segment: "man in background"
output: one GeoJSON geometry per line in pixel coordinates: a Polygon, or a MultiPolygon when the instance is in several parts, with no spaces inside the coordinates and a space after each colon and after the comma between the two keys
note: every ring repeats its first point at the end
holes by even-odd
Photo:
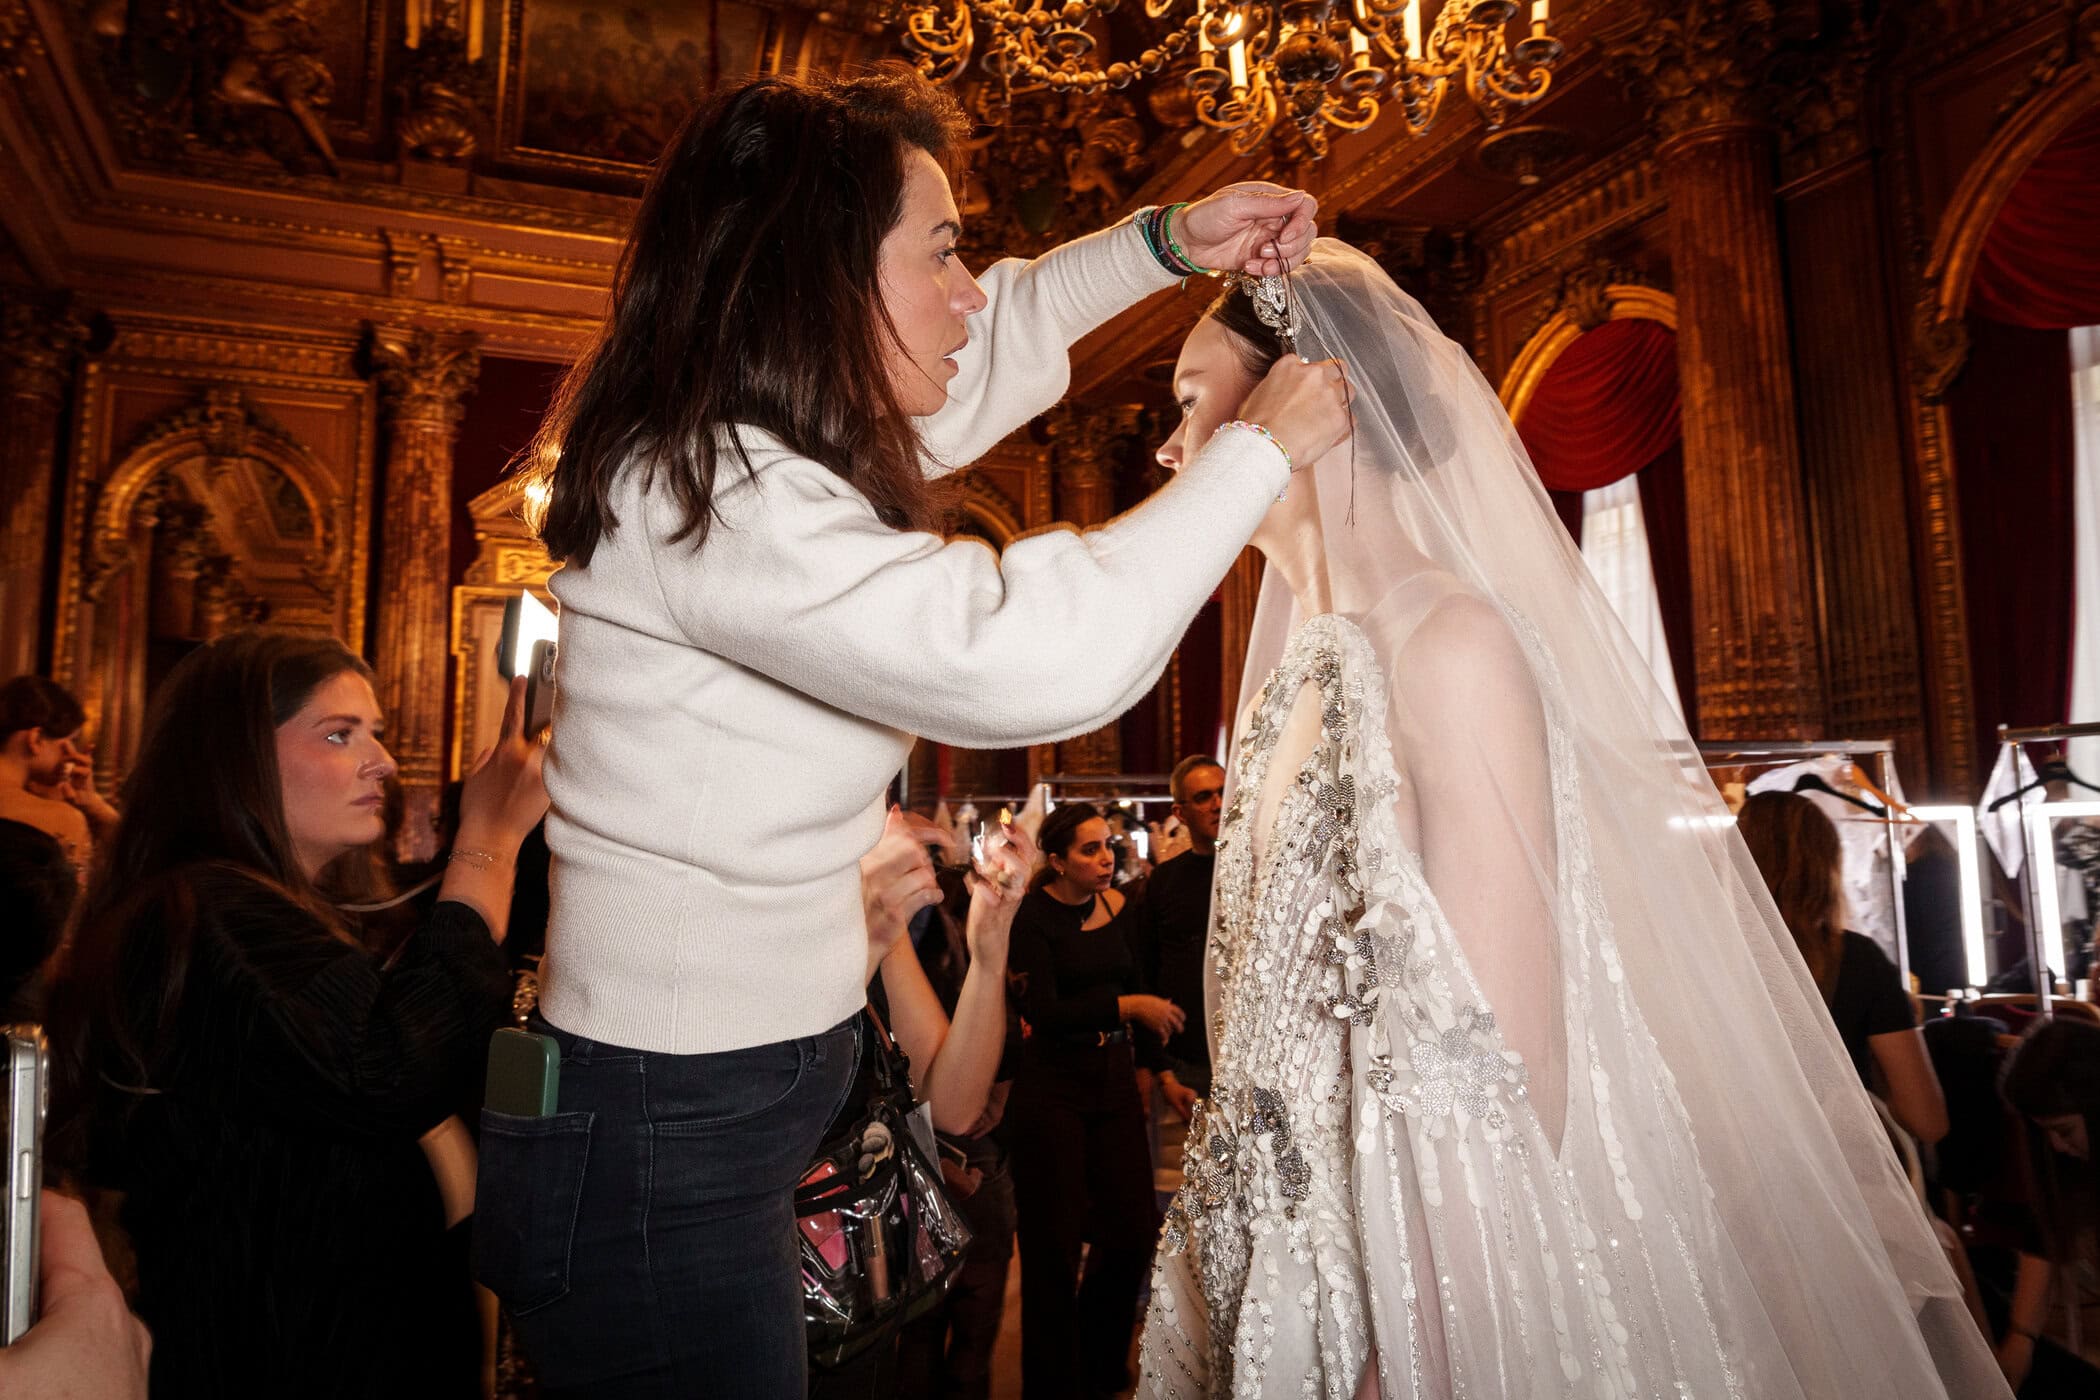
{"type": "Polygon", "coordinates": [[[1197,1097],[1209,1092],[1211,1067],[1204,1004],[1204,960],[1225,772],[1214,757],[1198,754],[1183,759],[1173,771],[1170,789],[1174,799],[1173,814],[1189,831],[1189,849],[1164,861],[1152,873],[1142,909],[1138,958],[1145,989],[1188,1010],[1187,1023],[1166,1042],[1167,1069],[1159,1076],[1162,1095],[1177,1114],[1186,1119],[1197,1097]]]}

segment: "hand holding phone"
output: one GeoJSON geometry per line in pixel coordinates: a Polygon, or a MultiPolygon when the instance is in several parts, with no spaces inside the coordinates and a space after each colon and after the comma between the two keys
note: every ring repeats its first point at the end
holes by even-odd
{"type": "Polygon", "coordinates": [[[151,1341],[145,1327],[127,1310],[121,1290],[105,1265],[87,1211],[79,1202],[45,1190],[40,1194],[42,1311],[34,1325],[13,1344],[0,1349],[0,1394],[28,1396],[81,1395],[106,1400],[146,1400],[151,1341]]]}

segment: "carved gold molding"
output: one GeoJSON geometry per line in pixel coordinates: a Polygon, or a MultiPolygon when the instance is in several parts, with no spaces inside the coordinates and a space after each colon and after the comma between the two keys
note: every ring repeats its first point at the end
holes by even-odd
{"type": "MultiPolygon", "coordinates": [[[[1524,345],[1504,378],[1499,393],[1512,421],[1519,421],[1533,394],[1553,363],[1587,328],[1572,308],[1564,306],[1554,312],[1524,345]]],[[[1674,332],[1678,329],[1676,300],[1670,293],[1639,285],[1613,284],[1603,287],[1605,320],[1644,319],[1658,322],[1674,332]]]]}
{"type": "Polygon", "coordinates": [[[1486,225],[1480,239],[1489,252],[1489,274],[1484,291],[1490,301],[1534,274],[1540,265],[1605,232],[1641,221],[1664,207],[1665,198],[1652,144],[1644,140],[1623,148],[1562,180],[1551,191],[1524,205],[1516,216],[1486,225]]]}
{"type": "MultiPolygon", "coordinates": [[[[1927,612],[1926,643],[1933,682],[1928,690],[1942,779],[1966,795],[1979,773],[1970,650],[1951,417],[1944,398],[1966,360],[1968,345],[1965,317],[1977,259],[2006,196],[2036,158],[2066,129],[2100,103],[2100,5],[2084,4],[2072,18],[2065,53],[2078,61],[2055,63],[2047,55],[2020,87],[2027,99],[2006,114],[1986,146],[1970,164],[1942,216],[1914,298],[1909,343],[1910,422],[1923,589],[1927,612]]],[[[1916,237],[1914,207],[1907,199],[1902,210],[1916,237]]]]}
{"type": "Polygon", "coordinates": [[[222,470],[233,459],[251,458],[278,470],[301,492],[314,523],[313,545],[301,562],[302,573],[313,587],[326,593],[339,580],[345,561],[347,504],[330,474],[305,446],[276,423],[253,408],[236,386],[214,385],[206,388],[194,402],[161,418],[133,438],[97,490],[75,589],[77,602],[96,602],[109,580],[131,563],[126,553],[133,517],[147,491],[175,464],[203,458],[207,471],[222,470]]]}
{"type": "Polygon", "coordinates": [[[1702,129],[1763,120],[1765,115],[1761,85],[1778,42],[1778,20],[1771,0],[1633,0],[1618,7],[1622,15],[1597,35],[1614,75],[1645,104],[1650,120],[1666,143],[1702,129]]]}
{"type": "Polygon", "coordinates": [[[2100,101],[2100,5],[2090,5],[2080,14],[2077,31],[2077,61],[2063,64],[2054,80],[2035,89],[2024,104],[2012,112],[1966,171],[1942,219],[1924,275],[1930,291],[1930,319],[1920,329],[1930,335],[1932,323],[1958,323],[1965,314],[1977,259],[2004,201],[2035,159],[2063,132],[2100,101]]]}

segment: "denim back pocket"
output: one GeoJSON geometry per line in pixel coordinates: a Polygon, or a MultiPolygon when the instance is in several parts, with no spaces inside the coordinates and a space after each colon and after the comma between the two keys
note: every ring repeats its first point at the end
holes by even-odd
{"type": "Polygon", "coordinates": [[[473,1243],[475,1277],[501,1299],[514,1318],[559,1301],[568,1292],[571,1254],[595,1114],[577,1111],[535,1118],[482,1110],[479,1173],[473,1243]]]}

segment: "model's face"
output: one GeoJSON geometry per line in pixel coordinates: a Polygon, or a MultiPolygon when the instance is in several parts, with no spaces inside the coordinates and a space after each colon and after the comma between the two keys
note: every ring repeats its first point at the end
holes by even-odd
{"type": "Polygon", "coordinates": [[[948,385],[959,370],[954,357],[969,340],[966,318],[985,306],[988,299],[955,250],[961,224],[946,174],[930,153],[913,146],[907,150],[905,192],[901,219],[883,240],[880,261],[881,294],[897,337],[887,348],[887,369],[900,405],[913,417],[929,416],[946,404],[948,385]]]}
{"type": "Polygon", "coordinates": [[[1112,881],[1115,869],[1115,855],[1111,844],[1108,824],[1102,818],[1091,818],[1077,828],[1071,845],[1066,852],[1053,858],[1052,865],[1069,884],[1084,892],[1098,892],[1107,889],[1112,881]]]}
{"type": "MultiPolygon", "coordinates": [[[[1260,380],[1245,368],[1240,339],[1212,316],[1202,318],[1184,342],[1175,370],[1174,390],[1181,413],[1180,425],[1156,453],[1157,460],[1170,471],[1178,471],[1202,452],[1220,426],[1239,417],[1241,408],[1260,380]]],[[[1310,485],[1311,473],[1297,473],[1283,499],[1270,507],[1249,542],[1271,555],[1299,531],[1318,528],[1318,515],[1310,485]]]]}
{"type": "Polygon", "coordinates": [[[2072,1113],[2040,1117],[2035,1121],[2046,1133],[2052,1148],[2058,1152],[2085,1161],[2091,1161],[2091,1151],[2086,1120],[2083,1114],[2072,1113]]]}
{"type": "Polygon", "coordinates": [[[276,747],[286,822],[295,855],[310,879],[336,857],[380,839],[386,829],[383,811],[384,783],[397,767],[381,742],[383,723],[371,685],[355,671],[343,671],[316,688],[302,708],[276,729],[276,747]]]}
{"type": "Polygon", "coordinates": [[[1176,472],[1201,451],[1221,424],[1233,420],[1257,381],[1248,372],[1238,351],[1236,337],[1213,317],[1206,316],[1198,322],[1185,341],[1176,364],[1173,386],[1181,416],[1179,426],[1155,455],[1163,467],[1176,472]]]}
{"type": "Polygon", "coordinates": [[[1174,810],[1195,837],[1206,842],[1215,842],[1220,827],[1224,773],[1220,767],[1201,767],[1185,775],[1183,796],[1175,805],[1174,810]]]}

